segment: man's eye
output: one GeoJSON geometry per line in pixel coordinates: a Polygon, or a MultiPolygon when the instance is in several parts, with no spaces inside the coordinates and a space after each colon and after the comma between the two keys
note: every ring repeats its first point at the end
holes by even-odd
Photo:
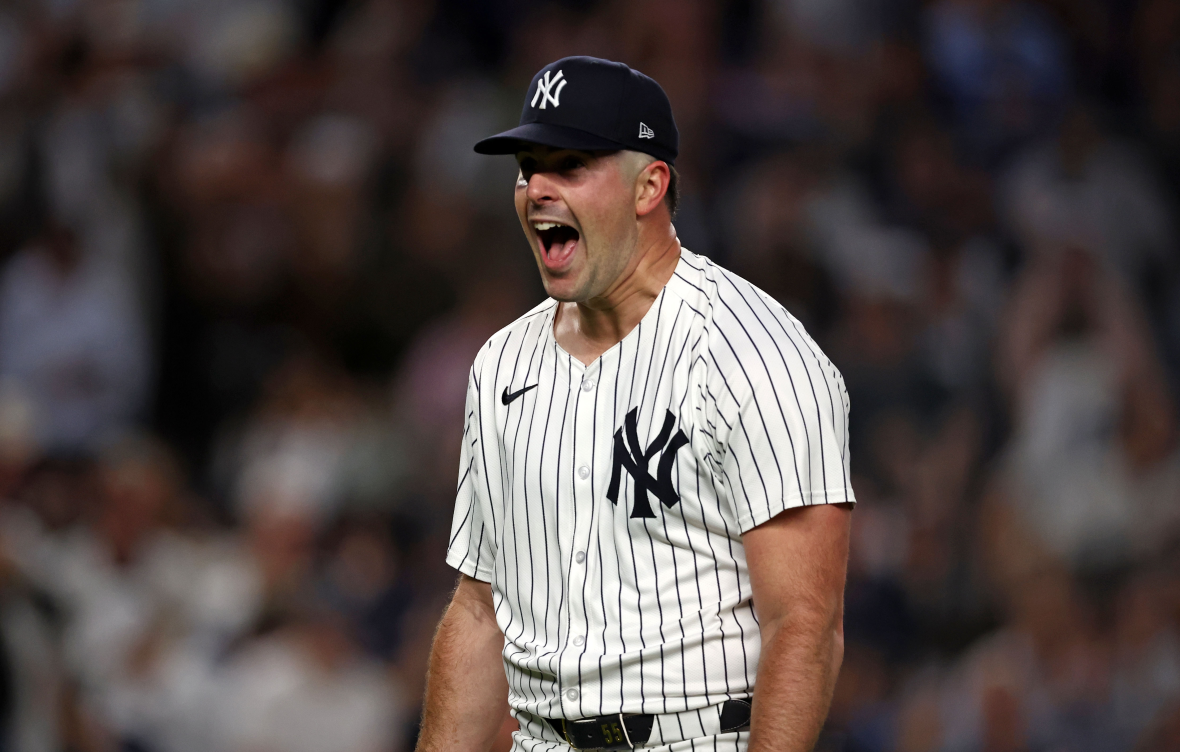
{"type": "Polygon", "coordinates": [[[584,166],[584,162],[580,158],[570,157],[562,161],[562,171],[572,171],[581,167],[584,166]]]}

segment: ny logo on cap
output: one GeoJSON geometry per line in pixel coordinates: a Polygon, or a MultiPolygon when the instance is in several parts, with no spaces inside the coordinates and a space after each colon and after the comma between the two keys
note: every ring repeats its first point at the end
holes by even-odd
{"type": "Polygon", "coordinates": [[[641,139],[651,139],[655,137],[654,131],[644,123],[640,121],[639,126],[639,133],[638,137],[641,139]]]}
{"type": "Polygon", "coordinates": [[[569,81],[563,79],[563,73],[559,70],[556,75],[551,78],[551,71],[546,71],[542,79],[538,80],[537,90],[531,102],[531,107],[537,107],[538,98],[542,98],[539,109],[544,110],[550,101],[555,108],[561,105],[559,100],[562,90],[569,81]]]}

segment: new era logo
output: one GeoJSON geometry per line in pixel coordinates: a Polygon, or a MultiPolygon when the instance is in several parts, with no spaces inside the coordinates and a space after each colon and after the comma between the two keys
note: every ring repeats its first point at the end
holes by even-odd
{"type": "Polygon", "coordinates": [[[654,138],[655,135],[653,130],[643,122],[640,122],[639,127],[639,139],[649,139],[654,138]]]}
{"type": "Polygon", "coordinates": [[[551,77],[551,71],[546,71],[542,79],[538,80],[537,90],[531,102],[531,107],[537,107],[538,99],[541,99],[539,109],[544,110],[549,102],[555,107],[560,106],[559,98],[568,81],[563,79],[563,73],[559,70],[556,75],[551,77]]]}

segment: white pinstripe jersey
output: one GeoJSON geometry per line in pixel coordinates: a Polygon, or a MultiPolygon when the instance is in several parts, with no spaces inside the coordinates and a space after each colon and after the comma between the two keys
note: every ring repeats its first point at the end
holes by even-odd
{"type": "Polygon", "coordinates": [[[480,351],[471,370],[457,499],[447,562],[471,577],[491,583],[510,689],[510,704],[536,737],[553,735],[547,728],[532,728],[536,716],[578,718],[621,712],[662,714],[689,711],[752,694],[761,645],[741,535],[784,509],[806,504],[852,502],[847,447],[848,400],[842,376],[795,319],[763,291],[702,257],[683,250],[675,273],[635,329],[590,365],[583,365],[559,347],[552,330],[557,303],[550,299],[492,337],[480,351]]]}

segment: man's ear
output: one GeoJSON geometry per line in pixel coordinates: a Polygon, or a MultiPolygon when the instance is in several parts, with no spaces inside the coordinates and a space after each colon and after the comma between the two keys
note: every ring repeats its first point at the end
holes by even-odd
{"type": "Polygon", "coordinates": [[[671,176],[669,167],[665,162],[657,160],[648,164],[641,170],[636,178],[636,214],[641,217],[645,216],[664,204],[663,200],[668,188],[671,176]]]}

